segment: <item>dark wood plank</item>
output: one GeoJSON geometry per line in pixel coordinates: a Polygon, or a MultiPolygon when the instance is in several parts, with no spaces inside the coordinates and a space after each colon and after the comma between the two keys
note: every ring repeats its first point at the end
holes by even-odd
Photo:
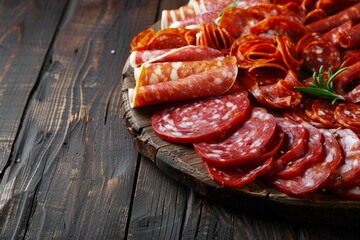
{"type": "Polygon", "coordinates": [[[186,196],[188,190],[178,182],[169,178],[160,172],[153,163],[146,158],[142,158],[141,161],[136,189],[133,202],[129,229],[128,234],[128,239],[179,239],[181,235],[181,231],[187,200],[186,196]]]}
{"type": "Polygon", "coordinates": [[[15,139],[29,98],[34,87],[37,83],[45,57],[53,38],[67,0],[51,1],[42,0],[40,1],[1,1],[0,4],[0,173],[5,174],[6,168],[10,161],[13,145],[15,139]]]}
{"type": "Polygon", "coordinates": [[[149,23],[154,21],[159,1],[82,1],[71,1],[51,52],[52,63],[45,72],[29,104],[14,148],[17,153],[12,157],[19,160],[9,165],[9,174],[2,180],[4,206],[1,210],[1,227],[5,239],[12,235],[18,237],[47,239],[51,238],[114,239],[121,239],[125,236],[136,169],[137,153],[132,147],[132,140],[125,127],[120,111],[122,90],[120,79],[122,68],[127,58],[131,39],[149,23]],[[18,201],[17,196],[23,196],[18,201]],[[110,53],[115,49],[115,54],[110,53]]]}

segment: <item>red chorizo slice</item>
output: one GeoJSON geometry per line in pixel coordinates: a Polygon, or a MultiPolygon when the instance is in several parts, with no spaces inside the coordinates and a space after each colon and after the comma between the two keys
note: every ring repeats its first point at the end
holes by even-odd
{"type": "Polygon", "coordinates": [[[233,39],[229,32],[224,28],[219,27],[212,24],[201,24],[200,27],[200,31],[198,35],[197,34],[196,45],[199,46],[205,46],[216,49],[220,50],[224,53],[228,53],[230,50],[231,46],[233,42],[233,39]]]}
{"type": "Polygon", "coordinates": [[[294,177],[302,172],[306,169],[312,164],[316,163],[320,159],[324,156],[324,148],[323,144],[324,142],[324,138],[320,131],[316,128],[307,124],[303,126],[305,126],[309,133],[308,152],[302,157],[289,162],[283,166],[283,169],[275,174],[275,178],[290,179],[294,177]]]}
{"type": "Polygon", "coordinates": [[[219,183],[224,186],[229,187],[238,188],[256,179],[257,177],[262,175],[271,169],[273,165],[273,159],[272,157],[262,162],[259,162],[250,164],[246,164],[230,167],[221,167],[209,166],[207,163],[207,169],[210,176],[213,180],[219,183]]]}
{"type": "Polygon", "coordinates": [[[295,86],[301,86],[301,83],[297,80],[296,76],[293,71],[288,71],[287,75],[282,79],[274,83],[265,85],[263,83],[263,78],[259,78],[259,82],[258,80],[250,77],[246,78],[245,77],[241,78],[243,85],[247,90],[251,92],[253,96],[259,100],[263,104],[272,108],[285,108],[294,107],[299,104],[302,98],[302,94],[294,89],[295,86]]]}
{"type": "Polygon", "coordinates": [[[303,36],[308,33],[307,29],[303,25],[296,22],[292,20],[285,16],[273,16],[268,18],[261,21],[250,29],[250,33],[264,37],[270,38],[274,39],[277,36],[281,36],[285,35],[290,38],[293,42],[297,42],[303,36]]]}
{"type": "Polygon", "coordinates": [[[342,31],[338,33],[339,42],[341,46],[341,47],[346,48],[354,47],[357,48],[360,46],[360,24],[357,24],[349,29],[342,31]]]}
{"type": "Polygon", "coordinates": [[[326,126],[322,123],[318,121],[315,121],[308,117],[305,113],[305,109],[303,103],[301,103],[296,106],[296,107],[290,109],[284,110],[281,112],[284,117],[292,120],[299,123],[309,124],[317,128],[326,128],[326,126]]]}
{"type": "Polygon", "coordinates": [[[342,103],[337,106],[334,111],[334,117],[338,123],[339,122],[342,125],[351,129],[359,129],[360,131],[360,104],[348,103],[342,103]]]}
{"type": "Polygon", "coordinates": [[[217,140],[226,137],[234,131],[248,114],[250,111],[250,103],[247,97],[247,93],[244,91],[235,94],[225,95],[219,97],[202,100],[198,100],[190,103],[186,103],[163,109],[155,113],[152,117],[152,126],[157,136],[164,140],[176,143],[191,143],[217,140]]]}
{"type": "Polygon", "coordinates": [[[219,26],[226,29],[231,35],[234,39],[238,38],[242,35],[246,35],[249,33],[250,29],[253,25],[257,23],[257,20],[250,14],[245,10],[243,8],[235,7],[231,7],[226,9],[225,9],[218,23],[219,26]]]}
{"type": "Polygon", "coordinates": [[[303,62],[303,60],[297,57],[296,52],[295,44],[286,36],[278,36],[277,38],[276,36],[277,48],[278,48],[280,53],[287,68],[293,71],[298,74],[299,74],[300,68],[303,62]]]}
{"type": "Polygon", "coordinates": [[[292,11],[286,7],[281,5],[274,4],[268,3],[263,3],[265,4],[260,4],[250,7],[247,11],[254,17],[258,20],[262,20],[268,18],[272,16],[285,16],[290,19],[302,25],[304,20],[302,16],[292,11]]]}
{"type": "Polygon", "coordinates": [[[222,62],[224,66],[207,71],[192,75],[177,81],[169,81],[158,83],[159,84],[147,85],[128,89],[131,108],[132,107],[137,107],[154,104],[199,98],[221,95],[230,89],[236,80],[238,68],[237,69],[236,60],[234,57],[230,57],[230,61],[222,62]]]}
{"type": "Polygon", "coordinates": [[[291,178],[287,179],[276,178],[273,182],[274,185],[282,191],[288,194],[295,195],[303,195],[307,193],[312,192],[319,188],[329,177],[341,163],[342,159],[341,148],[336,139],[331,133],[325,130],[321,130],[325,140],[325,153],[323,157],[318,161],[311,165],[299,174],[291,178]]]}
{"type": "Polygon", "coordinates": [[[211,166],[224,167],[234,166],[255,161],[261,156],[268,151],[268,147],[271,143],[276,135],[276,123],[275,119],[271,114],[267,113],[265,109],[261,108],[254,108],[249,119],[231,136],[223,141],[215,143],[200,143],[194,144],[195,150],[200,156],[203,161],[211,166]]]}
{"type": "Polygon", "coordinates": [[[220,68],[226,64],[226,62],[232,61],[232,57],[223,57],[210,60],[194,61],[190,61],[151,63],[145,63],[139,68],[135,68],[134,74],[136,82],[136,86],[143,86],[148,85],[155,84],[167,81],[174,81],[185,78],[191,75],[196,74],[218,68],[220,68]]]}
{"type": "Polygon", "coordinates": [[[336,128],[341,126],[336,122],[334,115],[334,112],[337,105],[333,104],[329,101],[325,100],[314,100],[312,104],[312,110],[315,115],[317,120],[321,122],[329,128],[336,128]]]}
{"type": "Polygon", "coordinates": [[[334,72],[338,69],[341,64],[341,57],[339,51],[329,42],[320,40],[318,41],[314,41],[310,43],[303,49],[302,48],[301,57],[304,61],[303,66],[307,69],[313,72],[316,71],[317,73],[322,65],[326,69],[331,68],[334,72]]]}
{"type": "Polygon", "coordinates": [[[322,40],[324,40],[323,35],[320,33],[316,33],[317,32],[313,33],[308,33],[303,36],[296,44],[296,49],[295,47],[296,55],[297,57],[301,57],[301,54],[303,50],[306,46],[312,42],[322,40]]]}
{"type": "Polygon", "coordinates": [[[327,13],[322,9],[320,8],[316,8],[307,13],[307,14],[305,18],[304,23],[306,25],[311,23],[314,22],[318,21],[327,17],[327,13]]]}
{"type": "Polygon", "coordinates": [[[334,129],[330,131],[336,138],[342,149],[344,159],[335,171],[324,184],[324,187],[329,188],[337,188],[341,186],[350,186],[358,179],[360,172],[360,140],[358,136],[354,132],[349,129],[334,129]]]}
{"type": "Polygon", "coordinates": [[[224,56],[221,51],[212,48],[201,46],[186,46],[181,48],[169,49],[153,50],[135,51],[131,53],[130,58],[130,62],[131,66],[139,66],[146,62],[168,62],[191,61],[195,61],[206,60],[224,56]]]}
{"type": "Polygon", "coordinates": [[[341,11],[324,19],[308,24],[306,27],[310,32],[319,32],[324,33],[331,30],[332,29],[339,26],[345,22],[349,20],[351,20],[355,22],[360,20],[360,3],[357,3],[352,6],[341,11]]]}

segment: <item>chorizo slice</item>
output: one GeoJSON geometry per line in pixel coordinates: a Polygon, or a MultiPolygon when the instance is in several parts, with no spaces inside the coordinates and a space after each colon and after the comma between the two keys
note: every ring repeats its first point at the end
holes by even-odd
{"type": "Polygon", "coordinates": [[[359,104],[349,103],[342,103],[337,106],[334,111],[334,117],[338,123],[339,122],[342,125],[348,128],[360,130],[360,106],[359,104]]]}

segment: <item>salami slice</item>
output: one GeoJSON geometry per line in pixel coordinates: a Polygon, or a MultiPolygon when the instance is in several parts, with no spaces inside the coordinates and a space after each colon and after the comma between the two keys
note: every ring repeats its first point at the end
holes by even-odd
{"type": "Polygon", "coordinates": [[[247,11],[258,20],[262,20],[270,17],[271,16],[285,16],[290,19],[300,24],[303,24],[304,20],[302,16],[294,12],[285,6],[281,5],[268,3],[263,3],[265,4],[260,4],[250,7],[247,11]]]}
{"type": "Polygon", "coordinates": [[[334,118],[342,125],[351,129],[356,129],[360,130],[360,104],[346,103],[342,103],[337,106],[334,111],[334,118]]]}
{"type": "Polygon", "coordinates": [[[244,120],[250,111],[250,103],[247,97],[247,93],[245,91],[234,94],[221,96],[216,98],[212,98],[204,100],[198,100],[190,103],[186,103],[161,110],[155,113],[152,117],[152,126],[156,134],[162,139],[176,143],[193,143],[207,141],[220,140],[232,133],[244,120]]]}
{"type": "Polygon", "coordinates": [[[323,144],[324,142],[324,138],[320,131],[316,128],[309,125],[304,125],[308,131],[309,135],[308,150],[306,154],[302,157],[289,162],[283,166],[283,169],[275,174],[276,178],[286,179],[290,179],[298,175],[306,169],[312,164],[316,163],[318,161],[323,157],[324,153],[324,148],[323,144]]]}
{"type": "Polygon", "coordinates": [[[206,11],[205,6],[196,2],[192,3],[194,4],[189,5],[189,4],[173,10],[164,10],[162,11],[161,22],[161,29],[167,29],[174,22],[180,21],[189,18],[193,17],[206,11]]]}
{"type": "Polygon", "coordinates": [[[322,123],[318,121],[315,121],[308,117],[305,113],[305,108],[303,103],[301,103],[296,106],[296,107],[286,110],[284,110],[281,112],[284,117],[292,120],[296,122],[305,124],[309,124],[317,128],[326,128],[326,126],[322,123]]]}
{"type": "Polygon", "coordinates": [[[275,161],[275,165],[281,169],[285,165],[290,162],[301,157],[306,153],[308,149],[309,133],[305,126],[288,119],[278,117],[276,119],[277,125],[281,127],[285,135],[285,142],[282,147],[279,153],[280,153],[278,157],[276,157],[275,161]]]}
{"type": "Polygon", "coordinates": [[[276,36],[281,36],[285,35],[290,38],[293,42],[297,42],[301,37],[305,35],[308,31],[303,25],[296,22],[292,20],[285,16],[272,16],[261,21],[250,29],[250,33],[264,37],[275,39],[276,36]]]}
{"type": "Polygon", "coordinates": [[[337,13],[326,18],[306,25],[307,29],[312,32],[319,32],[324,33],[329,31],[334,28],[339,26],[349,20],[351,20],[355,22],[360,20],[360,3],[358,3],[337,13]]]}
{"type": "Polygon", "coordinates": [[[245,10],[242,8],[236,7],[232,7],[224,10],[220,19],[218,23],[219,26],[226,29],[231,35],[234,39],[238,38],[242,35],[246,35],[250,33],[250,28],[255,25],[258,21],[250,14],[245,10]]]}
{"type": "Polygon", "coordinates": [[[264,161],[251,164],[245,164],[237,166],[229,167],[219,167],[211,166],[207,165],[207,169],[209,174],[212,179],[224,186],[238,188],[256,179],[257,177],[262,175],[271,169],[273,165],[273,158],[271,157],[264,161]]]}
{"type": "Polygon", "coordinates": [[[190,61],[194,61],[207,60],[223,56],[223,53],[220,51],[212,48],[201,46],[193,46],[188,46],[183,47],[179,48],[171,49],[151,50],[137,51],[132,52],[130,56],[130,62],[131,66],[136,67],[146,62],[169,62],[190,61]]]}
{"type": "Polygon", "coordinates": [[[189,76],[178,81],[169,81],[156,84],[143,86],[128,89],[131,108],[132,107],[137,107],[154,104],[183,100],[206,97],[221,95],[231,88],[236,79],[238,70],[235,57],[231,57],[231,61],[224,62],[222,67],[203,72],[189,76]]]}
{"type": "Polygon", "coordinates": [[[231,57],[222,57],[217,59],[198,61],[170,62],[154,63],[147,63],[143,64],[140,68],[136,68],[134,73],[136,82],[136,86],[142,86],[160,83],[162,82],[179,80],[187,77],[194,74],[198,74],[202,72],[208,71],[212,69],[220,68],[226,64],[226,62],[233,61],[231,57]]]}
{"type": "Polygon", "coordinates": [[[304,67],[313,72],[316,71],[317,73],[322,65],[326,69],[331,68],[334,72],[338,69],[341,64],[341,57],[339,51],[329,42],[320,40],[318,41],[314,41],[310,43],[302,50],[301,57],[304,61],[304,67]]]}
{"type": "Polygon", "coordinates": [[[358,136],[352,131],[348,129],[335,129],[330,131],[336,138],[342,149],[344,159],[340,165],[324,184],[324,187],[329,188],[337,188],[341,186],[351,186],[358,178],[360,171],[360,140],[358,136]]]}
{"type": "Polygon", "coordinates": [[[265,85],[261,83],[263,78],[259,78],[259,82],[252,77],[242,77],[241,81],[244,87],[257,99],[263,104],[272,108],[285,108],[294,107],[299,104],[302,98],[302,94],[294,89],[295,86],[301,86],[301,83],[297,80],[296,76],[293,71],[288,71],[287,75],[282,79],[274,83],[265,85]]]}
{"type": "Polygon", "coordinates": [[[344,48],[356,47],[360,47],[360,24],[357,24],[349,29],[339,32],[338,35],[340,45],[344,48]]]}
{"type": "Polygon", "coordinates": [[[336,139],[332,134],[325,130],[321,130],[322,133],[325,139],[325,153],[323,157],[312,165],[307,168],[301,173],[289,179],[285,179],[277,178],[273,180],[273,184],[282,191],[289,194],[296,195],[303,195],[307,193],[315,191],[317,189],[322,185],[341,163],[342,159],[341,149],[336,139]]]}
{"type": "Polygon", "coordinates": [[[200,156],[203,161],[211,166],[224,167],[234,166],[255,161],[270,149],[268,148],[276,135],[276,123],[275,119],[271,114],[267,113],[265,109],[261,108],[254,108],[249,119],[231,136],[223,141],[215,143],[200,143],[194,144],[195,150],[200,156]]]}

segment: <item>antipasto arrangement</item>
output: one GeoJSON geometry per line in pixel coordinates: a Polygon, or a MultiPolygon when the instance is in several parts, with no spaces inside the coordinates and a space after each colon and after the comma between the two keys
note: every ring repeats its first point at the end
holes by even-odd
{"type": "Polygon", "coordinates": [[[301,196],[314,191],[326,191],[352,199],[360,199],[360,5],[357,0],[192,0],[178,9],[162,11],[161,30],[147,29],[138,34],[131,43],[130,65],[134,68],[135,87],[128,90],[131,107],[140,107],[159,103],[160,109],[154,113],[151,120],[154,131],[161,139],[178,144],[193,144],[195,150],[204,162],[211,177],[224,186],[238,188],[256,179],[261,179],[288,194],[301,196]]]}

